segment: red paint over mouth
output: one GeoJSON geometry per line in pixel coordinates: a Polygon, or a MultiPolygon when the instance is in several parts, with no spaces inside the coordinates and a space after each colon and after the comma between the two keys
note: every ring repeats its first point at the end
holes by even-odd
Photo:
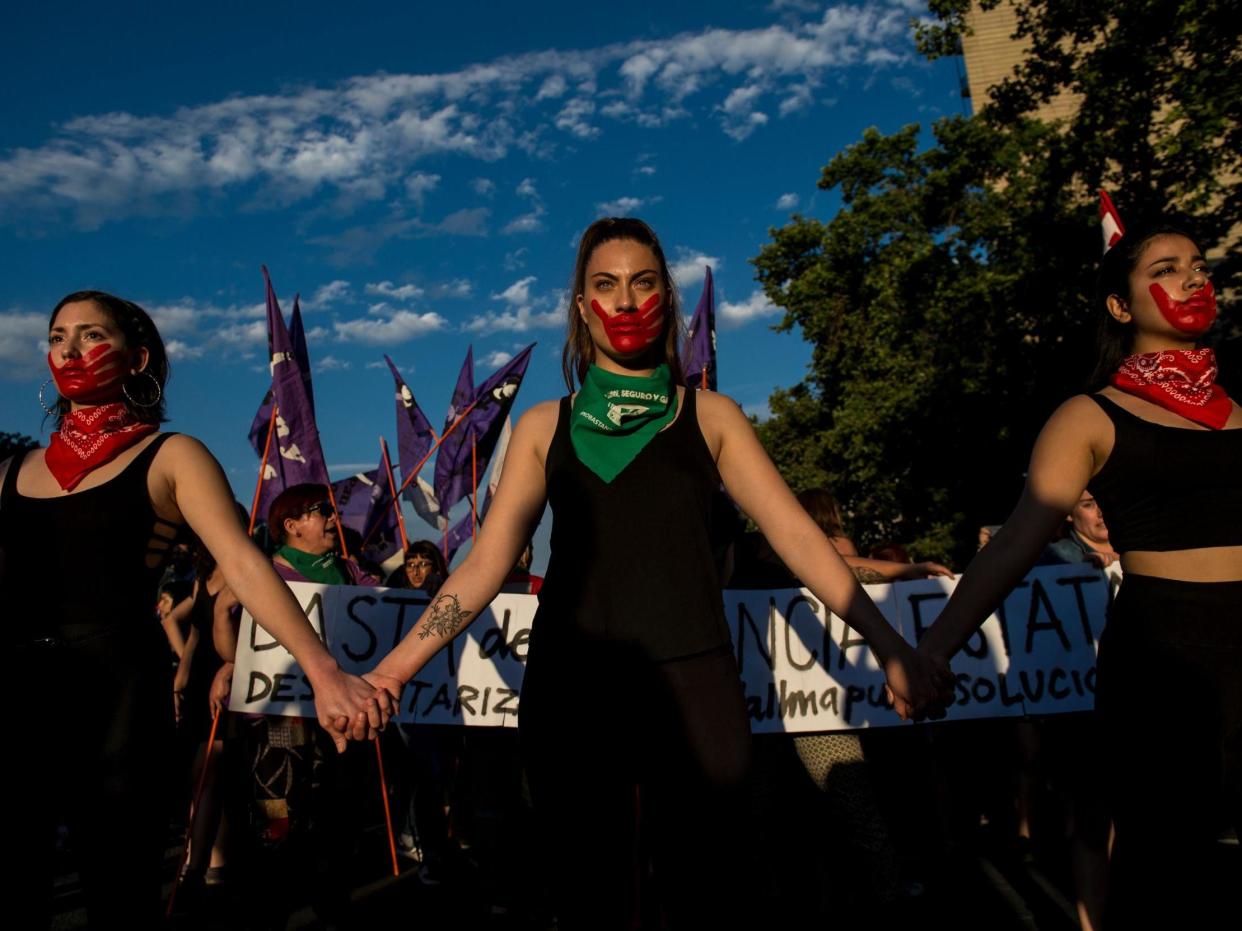
{"type": "Polygon", "coordinates": [[[657,340],[663,328],[664,316],[661,294],[654,294],[634,311],[624,311],[610,316],[595,298],[591,300],[590,306],[603,325],[610,343],[617,352],[628,354],[644,350],[657,340]]]}
{"type": "Polygon", "coordinates": [[[48,363],[54,380],[61,395],[72,400],[87,403],[94,403],[115,398],[119,391],[118,385],[126,370],[126,352],[106,344],[94,348],[79,358],[66,360],[59,369],[54,365],[52,352],[48,353],[48,363]]]}
{"type": "Polygon", "coordinates": [[[1217,305],[1215,292],[1211,281],[1207,281],[1200,290],[1184,301],[1178,301],[1171,297],[1160,284],[1153,282],[1149,287],[1149,291],[1166,321],[1176,329],[1189,335],[1200,335],[1210,327],[1217,315],[1217,305]]]}

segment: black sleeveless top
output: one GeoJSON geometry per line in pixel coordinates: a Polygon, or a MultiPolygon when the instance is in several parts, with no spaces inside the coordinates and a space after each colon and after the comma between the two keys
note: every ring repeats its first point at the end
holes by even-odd
{"type": "Polygon", "coordinates": [[[1112,545],[1118,551],[1164,551],[1242,545],[1242,429],[1200,430],[1173,427],[1150,422],[1128,411],[1105,396],[1094,394],[1089,396],[1105,411],[1114,424],[1115,438],[1112,451],[1099,473],[1090,480],[1087,488],[1099,503],[1112,545]]]}
{"type": "Polygon", "coordinates": [[[720,479],[696,419],[695,390],[683,393],[683,408],[670,426],[658,433],[611,483],[607,483],[579,461],[570,439],[571,399],[561,400],[558,423],[545,463],[548,498],[553,514],[550,562],[539,597],[540,605],[531,638],[536,642],[563,637],[621,644],[655,661],[697,654],[725,645],[731,640],[724,616],[720,580],[713,557],[713,506],[720,479]]]}
{"type": "Polygon", "coordinates": [[[115,477],[100,486],[57,498],[30,498],[17,493],[17,479],[24,453],[12,457],[0,493],[1,602],[8,614],[0,635],[7,644],[24,644],[44,640],[68,643],[124,627],[146,627],[158,633],[158,626],[153,619],[158,586],[167,553],[181,528],[160,519],[154,512],[147,486],[148,468],[159,449],[172,433],[158,435],[115,477]],[[149,554],[156,566],[147,566],[149,554]]]}

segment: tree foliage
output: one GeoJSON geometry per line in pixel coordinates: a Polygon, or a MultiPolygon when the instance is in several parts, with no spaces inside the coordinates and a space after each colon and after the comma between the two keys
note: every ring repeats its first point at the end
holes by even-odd
{"type": "Polygon", "coordinates": [[[7,432],[0,432],[0,462],[4,462],[13,455],[19,452],[37,448],[39,444],[36,440],[22,434],[7,432]]]}
{"type": "MultiPolygon", "coordinates": [[[[921,148],[918,125],[887,136],[872,128],[825,166],[818,186],[839,191],[843,208],[827,223],[796,215],[753,260],[768,297],[785,310],[781,328],[798,327],[814,347],[810,373],[804,382],[774,395],[760,435],[795,488],[824,483],[838,495],[863,543],[902,539],[926,557],[963,558],[973,542],[973,527],[1001,520],[1017,494],[1034,434],[1055,405],[1083,387],[1091,363],[1097,311],[1090,297],[1100,248],[1095,189],[1108,187],[1124,217],[1183,213],[1209,253],[1242,224],[1242,153],[1238,114],[1242,58],[1224,3],[1018,0],[1020,32],[1031,40],[1031,54],[978,116],[940,119],[932,128],[933,145],[921,148]],[[1083,95],[1081,107],[1068,125],[1042,123],[1029,114],[1063,87],[1083,95]]],[[[938,23],[918,30],[921,49],[931,57],[953,52],[966,25],[967,0],[933,0],[938,23]]],[[[1242,272],[1236,253],[1216,262],[1217,289],[1236,285],[1242,272]]],[[[1222,334],[1237,345],[1237,327],[1222,334]]]]}

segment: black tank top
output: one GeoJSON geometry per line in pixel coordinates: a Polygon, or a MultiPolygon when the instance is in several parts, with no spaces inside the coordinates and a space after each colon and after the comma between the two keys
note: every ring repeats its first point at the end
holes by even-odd
{"type": "Polygon", "coordinates": [[[158,633],[154,612],[158,584],[168,553],[181,528],[160,519],[153,510],[146,480],[150,464],[171,433],[158,435],[118,475],[102,485],[62,497],[34,499],[17,493],[17,479],[24,453],[12,457],[0,493],[0,548],[2,555],[1,602],[9,613],[2,636],[8,644],[22,644],[45,639],[69,643],[126,626],[145,626],[158,633]],[[170,543],[150,546],[156,535],[170,543]],[[147,566],[149,553],[156,566],[147,566]]]}
{"type": "Polygon", "coordinates": [[[1087,488],[1099,503],[1112,546],[1118,551],[1170,551],[1198,548],[1242,545],[1242,429],[1220,430],[1195,430],[1152,423],[1128,411],[1105,396],[1094,394],[1090,396],[1113,421],[1115,436],[1112,452],[1098,474],[1091,479],[1087,488]]]}
{"type": "Polygon", "coordinates": [[[571,400],[564,397],[545,467],[549,502],[553,513],[550,560],[532,636],[535,642],[564,637],[626,645],[653,660],[673,659],[713,649],[730,642],[723,610],[720,579],[713,559],[713,499],[721,481],[698,424],[694,390],[686,390],[680,414],[669,427],[656,435],[611,483],[606,483],[578,460],[570,438],[571,400]]]}

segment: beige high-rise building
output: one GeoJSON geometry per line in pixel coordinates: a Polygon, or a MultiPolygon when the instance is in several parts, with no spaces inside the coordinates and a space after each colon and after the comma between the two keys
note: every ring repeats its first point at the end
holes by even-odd
{"type": "MultiPolygon", "coordinates": [[[[974,5],[965,19],[973,34],[963,36],[961,42],[967,77],[972,113],[977,113],[990,99],[991,88],[1010,75],[1028,52],[1031,43],[1025,39],[1013,39],[1018,26],[1017,14],[1011,0],[1004,0],[992,10],[982,11],[974,5]]],[[[1080,100],[1079,95],[1066,91],[1032,114],[1045,121],[1072,118],[1080,100]]]]}

